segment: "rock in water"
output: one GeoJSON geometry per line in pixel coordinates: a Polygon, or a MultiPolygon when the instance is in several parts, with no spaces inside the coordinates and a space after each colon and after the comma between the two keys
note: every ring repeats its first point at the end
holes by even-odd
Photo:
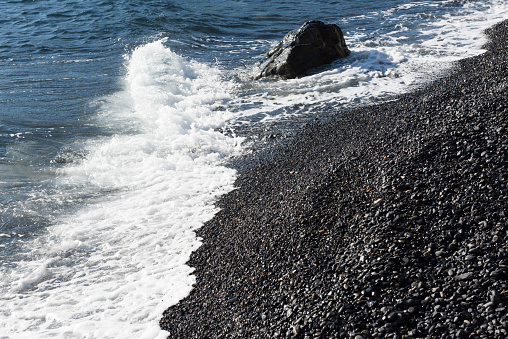
{"type": "Polygon", "coordinates": [[[307,21],[299,30],[289,32],[281,42],[268,53],[267,58],[259,67],[260,71],[255,79],[273,75],[279,75],[288,79],[295,78],[306,74],[309,70],[332,62],[340,58],[347,57],[350,53],[346,45],[341,29],[336,24],[325,24],[320,21],[307,21]]]}

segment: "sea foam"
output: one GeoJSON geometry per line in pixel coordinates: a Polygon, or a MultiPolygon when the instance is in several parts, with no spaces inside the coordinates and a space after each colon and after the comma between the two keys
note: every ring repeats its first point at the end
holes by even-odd
{"type": "MultiPolygon", "coordinates": [[[[484,53],[482,47],[487,41],[483,31],[497,22],[505,19],[508,12],[508,4],[502,0],[458,2],[451,0],[441,4],[434,1],[417,1],[394,7],[386,11],[362,13],[355,17],[342,18],[338,23],[342,29],[348,46],[352,53],[346,59],[341,59],[305,77],[283,81],[272,79],[256,82],[244,82],[242,90],[232,106],[242,117],[242,122],[247,121],[263,122],[286,119],[308,113],[313,109],[318,112],[331,104],[336,107],[371,103],[371,99],[389,98],[394,95],[410,91],[443,74],[453,67],[454,61],[484,53]]],[[[257,71],[257,65],[248,71],[246,77],[252,77],[257,71]]],[[[278,41],[272,41],[273,47],[278,41]]]]}
{"type": "Polygon", "coordinates": [[[8,271],[2,271],[0,314],[16,321],[0,322],[0,333],[11,338],[65,338],[164,338],[169,334],[159,329],[158,322],[164,310],[188,294],[194,282],[191,268],[186,265],[189,255],[201,244],[193,232],[218,211],[212,203],[220,195],[232,189],[236,171],[222,165],[224,160],[241,151],[238,139],[226,136],[221,130],[231,116],[221,105],[230,97],[230,84],[223,81],[219,70],[196,62],[186,60],[165,47],[163,39],[139,47],[127,58],[124,90],[105,99],[100,120],[118,133],[107,139],[99,139],[86,146],[88,154],[81,162],[62,168],[57,184],[63,194],[87,194],[99,197],[82,209],[59,219],[46,235],[26,244],[28,253],[27,259],[8,271]]]}

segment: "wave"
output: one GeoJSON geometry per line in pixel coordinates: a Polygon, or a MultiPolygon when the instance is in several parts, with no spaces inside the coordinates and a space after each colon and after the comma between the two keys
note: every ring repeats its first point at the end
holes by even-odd
{"type": "Polygon", "coordinates": [[[126,60],[126,74],[122,91],[104,99],[99,119],[116,133],[110,138],[96,140],[88,145],[86,157],[62,168],[57,182],[58,192],[70,199],[82,194],[95,195],[95,201],[76,212],[61,218],[46,234],[27,244],[26,258],[14,268],[2,271],[0,312],[15,321],[0,322],[0,332],[16,338],[31,334],[38,337],[115,338],[121,337],[164,338],[168,334],[159,328],[158,321],[164,309],[175,303],[189,293],[194,282],[191,268],[185,265],[191,252],[201,244],[193,232],[218,211],[212,204],[217,197],[233,188],[235,171],[222,165],[224,160],[241,151],[239,139],[222,133],[231,114],[222,108],[225,100],[229,99],[231,85],[221,79],[220,70],[182,58],[163,45],[164,41],[160,40],[138,47],[126,60]]]}

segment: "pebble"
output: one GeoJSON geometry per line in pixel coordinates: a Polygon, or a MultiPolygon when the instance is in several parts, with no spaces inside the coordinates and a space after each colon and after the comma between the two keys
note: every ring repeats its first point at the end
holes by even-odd
{"type": "Polygon", "coordinates": [[[456,279],[461,280],[471,280],[473,278],[474,274],[472,272],[469,272],[461,274],[457,276],[456,275],[456,279]]]}

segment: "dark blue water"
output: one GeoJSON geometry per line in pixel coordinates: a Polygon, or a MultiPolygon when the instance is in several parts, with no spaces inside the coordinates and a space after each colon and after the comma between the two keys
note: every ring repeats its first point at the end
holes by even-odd
{"type": "MultiPolygon", "coordinates": [[[[185,295],[185,287],[167,287],[184,291],[156,307],[140,302],[136,294],[120,298],[155,311],[153,316],[130,315],[115,311],[121,320],[102,315],[110,328],[91,316],[110,307],[79,301],[60,304],[56,295],[97,284],[106,276],[114,276],[128,266],[133,268],[122,276],[139,273],[146,264],[108,262],[106,258],[127,251],[126,245],[115,245],[130,235],[118,231],[118,238],[108,238],[108,231],[134,220],[129,230],[146,224],[158,230],[162,219],[199,224],[211,215],[208,209],[199,219],[189,212],[209,204],[193,196],[208,195],[195,179],[216,193],[235,178],[231,174],[223,183],[216,165],[236,152],[235,142],[210,132],[223,129],[234,133],[235,124],[262,124],[279,119],[297,119],[302,112],[319,112],[320,107],[367,103],[371,99],[405,91],[449,68],[452,61],[481,52],[482,30],[505,17],[508,12],[506,2],[494,0],[410,1],[395,0],[371,1],[259,1],[138,1],[0,0],[0,207],[0,286],[0,309],[0,339],[18,332],[31,337],[73,337],[111,338],[143,335],[148,338],[164,337],[156,328],[157,312],[185,295]],[[248,75],[270,47],[290,31],[314,18],[341,26],[353,55],[306,79],[255,81],[248,75]],[[68,316],[73,319],[88,319],[87,327],[76,327],[64,315],[79,302],[84,313],[68,316]],[[99,271],[94,279],[86,280],[87,269],[99,271]],[[43,320],[29,314],[59,314],[43,320]],[[103,227],[104,241],[92,230],[103,227]],[[40,305],[39,310],[27,311],[28,305],[40,305]],[[143,173],[146,183],[138,177],[138,164],[143,173]],[[68,272],[79,263],[81,272],[68,272]],[[194,173],[203,164],[212,167],[194,173]]],[[[159,269],[155,266],[137,280],[159,281],[152,277],[159,269]]],[[[175,281],[184,281],[190,273],[176,266],[175,281]]],[[[160,248],[161,244],[147,240],[135,246],[141,254],[143,246],[160,248]]],[[[145,294],[159,293],[155,287],[143,287],[145,294]]],[[[109,286],[86,292],[101,295],[109,286]]],[[[168,239],[178,239],[170,226],[168,239]]],[[[145,231],[131,236],[134,243],[145,231]]],[[[167,258],[169,249],[159,254],[167,258]]],[[[195,245],[181,246],[189,250],[195,245]]],[[[120,301],[115,307],[124,309],[120,301]]]]}

